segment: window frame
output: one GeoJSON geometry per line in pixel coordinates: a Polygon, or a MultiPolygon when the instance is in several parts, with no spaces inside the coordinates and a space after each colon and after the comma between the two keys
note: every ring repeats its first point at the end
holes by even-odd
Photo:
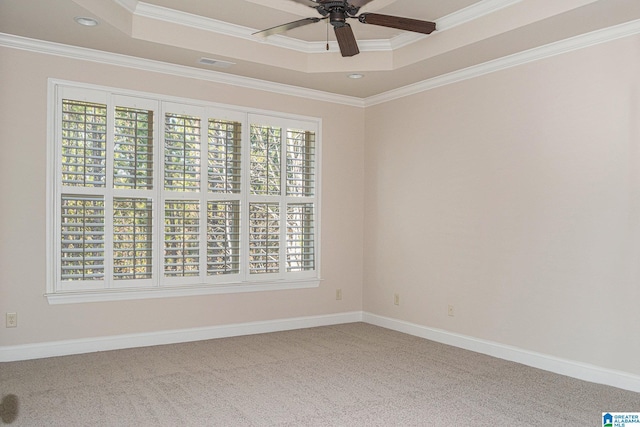
{"type": "MultiPolygon", "coordinates": [[[[321,140],[322,120],[318,118],[228,105],[198,100],[53,79],[48,80],[47,190],[46,205],[47,218],[46,253],[47,276],[45,296],[50,304],[57,304],[263,291],[318,287],[321,280],[321,140]],[[62,99],[105,104],[107,108],[105,186],[100,189],[77,187],[77,195],[88,196],[104,194],[104,268],[105,280],[95,282],[95,289],[88,288],[85,282],[61,281],[61,198],[67,188],[62,184],[62,99]],[[313,189],[313,197],[286,196],[287,166],[285,156],[280,164],[281,196],[250,196],[250,130],[254,120],[259,120],[261,125],[281,126],[283,136],[289,128],[301,129],[314,134],[313,189]],[[286,271],[287,258],[286,248],[280,247],[280,271],[276,274],[249,274],[249,208],[251,202],[275,202],[280,204],[281,247],[287,245],[287,207],[289,203],[312,203],[314,269],[306,271],[286,271]],[[116,107],[148,109],[154,111],[153,136],[153,189],[114,189],[113,149],[115,123],[114,116],[116,107]],[[147,198],[153,202],[152,279],[114,280],[114,200],[125,199],[147,198]],[[169,191],[165,189],[165,155],[163,149],[165,142],[165,117],[166,113],[190,115],[200,117],[200,192],[169,191]],[[165,201],[199,201],[199,277],[164,277],[165,201]],[[240,207],[240,222],[239,273],[211,275],[207,272],[208,207],[210,202],[237,202],[240,207]],[[209,119],[239,122],[241,127],[241,176],[239,192],[210,192],[209,187],[208,147],[209,119]]],[[[286,136],[282,140],[282,155],[286,156],[287,145],[286,136]]]]}

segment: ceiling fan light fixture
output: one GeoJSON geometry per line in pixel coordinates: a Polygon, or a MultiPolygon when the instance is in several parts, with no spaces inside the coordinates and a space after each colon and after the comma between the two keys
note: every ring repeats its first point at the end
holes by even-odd
{"type": "Polygon", "coordinates": [[[97,26],[100,23],[95,19],[90,17],[76,16],[78,17],[74,17],[75,22],[81,25],[91,27],[97,26]]]}

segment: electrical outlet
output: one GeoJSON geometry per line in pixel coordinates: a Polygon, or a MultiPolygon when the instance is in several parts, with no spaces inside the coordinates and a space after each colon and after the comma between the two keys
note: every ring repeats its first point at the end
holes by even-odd
{"type": "Polygon", "coordinates": [[[453,317],[454,315],[454,306],[450,304],[448,306],[448,316],[449,316],[453,317]]]}
{"type": "Polygon", "coordinates": [[[336,292],[336,300],[342,300],[342,291],[341,289],[337,289],[336,292]]]}
{"type": "Polygon", "coordinates": [[[17,327],[17,313],[13,312],[14,313],[6,313],[6,327],[9,328],[13,328],[17,327]]]}
{"type": "Polygon", "coordinates": [[[399,305],[400,303],[400,297],[398,293],[395,293],[394,296],[394,305],[399,305]]]}

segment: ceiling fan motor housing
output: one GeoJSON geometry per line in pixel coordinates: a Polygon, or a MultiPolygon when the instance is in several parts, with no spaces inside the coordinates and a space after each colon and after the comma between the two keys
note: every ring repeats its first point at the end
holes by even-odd
{"type": "Polygon", "coordinates": [[[336,8],[330,11],[329,17],[330,23],[335,27],[341,27],[345,25],[346,23],[346,18],[344,10],[340,10],[339,8],[336,8]]]}
{"type": "Polygon", "coordinates": [[[332,25],[337,28],[345,26],[347,17],[355,17],[359,10],[359,7],[351,5],[345,0],[340,1],[319,1],[319,6],[316,7],[317,11],[323,16],[329,16],[329,20],[332,25]]]}

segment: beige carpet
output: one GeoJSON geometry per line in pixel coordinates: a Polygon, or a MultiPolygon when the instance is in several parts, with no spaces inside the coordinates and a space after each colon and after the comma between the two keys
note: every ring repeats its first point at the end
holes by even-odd
{"type": "Polygon", "coordinates": [[[577,380],[425,340],[363,323],[342,325],[173,345],[115,351],[0,364],[0,393],[3,398],[2,423],[20,426],[550,426],[601,426],[602,411],[640,411],[640,394],[577,380]]]}

